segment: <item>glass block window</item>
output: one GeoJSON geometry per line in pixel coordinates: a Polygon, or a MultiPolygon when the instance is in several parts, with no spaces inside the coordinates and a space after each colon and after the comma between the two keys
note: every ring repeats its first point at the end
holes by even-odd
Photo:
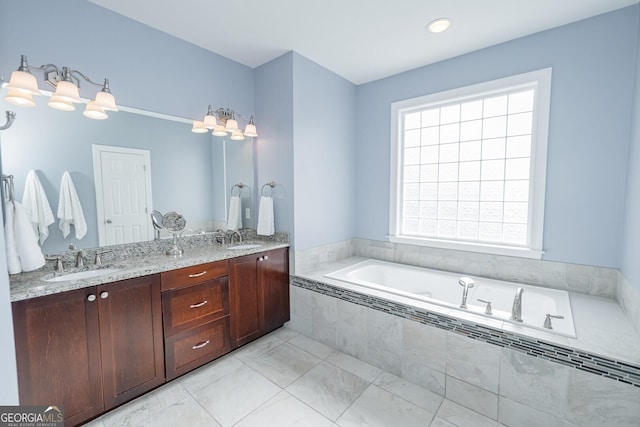
{"type": "Polygon", "coordinates": [[[544,203],[544,176],[535,175],[546,163],[546,127],[540,132],[540,122],[548,123],[548,103],[541,95],[540,76],[530,76],[528,81],[508,79],[502,87],[497,81],[458,90],[449,97],[441,94],[419,98],[406,108],[396,108],[395,115],[397,138],[394,145],[396,155],[393,181],[397,192],[394,197],[396,204],[391,236],[460,242],[529,249],[541,245],[541,234],[542,212],[536,204],[544,203]],[[536,145],[544,145],[544,150],[537,149],[536,145]],[[539,193],[542,189],[542,201],[539,193]]]}

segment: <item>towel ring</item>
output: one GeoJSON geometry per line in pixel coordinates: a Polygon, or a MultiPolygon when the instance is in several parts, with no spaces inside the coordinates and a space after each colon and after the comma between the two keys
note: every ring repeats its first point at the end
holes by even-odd
{"type": "Polygon", "coordinates": [[[241,192],[243,188],[247,188],[249,187],[241,182],[240,182],[236,184],[231,188],[231,196],[234,196],[234,189],[238,189],[236,196],[240,196],[241,192]]]}
{"type": "Polygon", "coordinates": [[[272,181],[264,184],[261,189],[261,196],[272,196],[273,192],[273,188],[275,187],[275,183],[276,182],[272,181]],[[269,187],[269,194],[264,194],[265,187],[269,187]]]}

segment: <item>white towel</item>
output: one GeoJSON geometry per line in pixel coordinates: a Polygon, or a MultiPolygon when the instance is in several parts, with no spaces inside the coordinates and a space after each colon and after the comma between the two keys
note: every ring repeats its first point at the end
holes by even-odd
{"type": "Polygon", "coordinates": [[[30,222],[22,206],[17,202],[8,201],[6,205],[5,240],[6,245],[9,274],[14,274],[35,270],[45,265],[45,259],[39,246],[37,237],[35,236],[30,222]]]}
{"type": "Polygon", "coordinates": [[[273,198],[269,196],[262,196],[260,200],[259,209],[257,231],[257,235],[272,236],[275,232],[274,221],[273,198]]]}
{"type": "Polygon", "coordinates": [[[59,219],[59,227],[65,239],[70,233],[70,225],[73,224],[75,229],[75,235],[77,239],[81,239],[87,234],[87,226],[80,200],[70,175],[66,170],[61,178],[59,201],[57,215],[59,219]]]}
{"type": "Polygon", "coordinates": [[[39,180],[35,171],[31,170],[27,175],[22,203],[24,209],[36,235],[39,239],[40,245],[46,240],[49,234],[48,227],[55,222],[54,216],[43,188],[39,180]]]}
{"type": "Polygon", "coordinates": [[[229,204],[229,211],[228,216],[227,229],[231,231],[235,231],[242,228],[241,205],[241,201],[240,196],[231,196],[229,204]]]}

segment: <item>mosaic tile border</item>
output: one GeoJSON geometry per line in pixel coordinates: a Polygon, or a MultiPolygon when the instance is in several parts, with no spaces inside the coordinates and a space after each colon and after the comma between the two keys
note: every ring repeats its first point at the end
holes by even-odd
{"type": "Polygon", "coordinates": [[[640,367],[618,361],[550,343],[540,340],[521,336],[493,328],[427,311],[422,309],[334,286],[324,283],[296,276],[290,276],[291,285],[356,304],[452,332],[480,341],[500,347],[507,348],[539,358],[594,374],[640,388],[640,367]]]}

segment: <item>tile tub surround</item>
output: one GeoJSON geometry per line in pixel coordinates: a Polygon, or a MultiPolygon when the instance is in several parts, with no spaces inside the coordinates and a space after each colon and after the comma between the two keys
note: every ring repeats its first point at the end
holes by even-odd
{"type": "MultiPolygon", "coordinates": [[[[171,247],[171,240],[160,240],[98,248],[87,249],[87,269],[92,269],[93,260],[96,251],[111,250],[102,256],[103,264],[121,267],[120,271],[106,275],[80,280],[56,282],[45,282],[39,279],[51,272],[51,268],[46,267],[37,271],[18,274],[10,276],[10,284],[11,300],[15,301],[108,283],[205,263],[237,257],[279,248],[288,247],[288,234],[282,233],[272,236],[270,240],[257,239],[254,230],[243,230],[243,242],[255,242],[263,244],[260,248],[239,250],[231,250],[219,244],[215,243],[213,235],[209,234],[186,237],[180,239],[179,244],[184,250],[184,254],[180,257],[166,256],[165,251],[171,247]]],[[[70,268],[73,264],[74,254],[66,251],[65,256],[70,268]]]]}
{"type": "Polygon", "coordinates": [[[356,238],[295,252],[295,269],[292,274],[304,274],[326,264],[354,256],[369,258],[458,273],[563,290],[607,298],[617,301],[624,310],[636,331],[640,336],[640,288],[631,286],[618,269],[494,255],[454,250],[442,249],[356,238]]]}
{"type": "Polygon", "coordinates": [[[332,295],[332,286],[293,276],[291,291],[291,321],[287,326],[381,369],[443,396],[449,400],[506,425],[514,426],[563,425],[569,426],[640,425],[640,366],[621,364],[536,340],[531,340],[421,310],[409,310],[401,304],[358,295],[350,291],[332,295]],[[332,320],[325,313],[337,313],[332,320]]]}

